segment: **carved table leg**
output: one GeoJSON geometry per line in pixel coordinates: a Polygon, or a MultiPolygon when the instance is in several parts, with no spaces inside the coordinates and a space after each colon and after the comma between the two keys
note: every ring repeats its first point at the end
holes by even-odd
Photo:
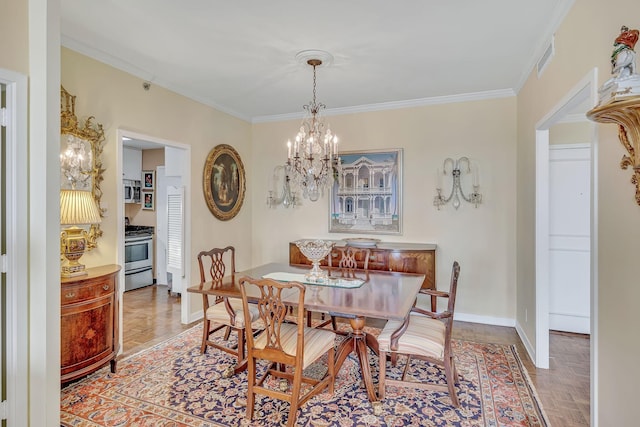
{"type": "Polygon", "coordinates": [[[349,320],[353,331],[351,334],[341,345],[338,350],[336,362],[335,366],[336,372],[340,369],[344,361],[350,352],[356,352],[361,368],[362,376],[370,402],[376,402],[378,399],[374,385],[369,363],[367,347],[371,347],[374,352],[378,353],[378,344],[374,337],[364,332],[365,317],[356,317],[349,320]]]}

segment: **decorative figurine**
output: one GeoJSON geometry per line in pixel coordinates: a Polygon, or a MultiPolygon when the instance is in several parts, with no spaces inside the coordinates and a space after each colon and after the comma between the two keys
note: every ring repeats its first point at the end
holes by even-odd
{"type": "Polygon", "coordinates": [[[600,104],[621,99],[626,97],[640,94],[640,75],[636,73],[636,55],[634,48],[640,36],[640,31],[636,29],[631,30],[626,26],[622,26],[620,33],[613,43],[614,48],[611,55],[612,72],[612,77],[606,81],[599,91],[600,99],[600,104]]]}
{"type": "Polygon", "coordinates": [[[612,69],[612,73],[615,79],[621,80],[629,77],[633,74],[635,74],[635,61],[636,55],[634,49],[635,45],[638,40],[640,32],[636,29],[632,30],[625,26],[621,27],[621,33],[616,39],[614,43],[614,49],[611,56],[612,69]]]}

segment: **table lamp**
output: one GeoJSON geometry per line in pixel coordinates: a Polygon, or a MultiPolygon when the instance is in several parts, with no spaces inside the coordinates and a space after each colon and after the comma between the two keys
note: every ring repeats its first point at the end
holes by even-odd
{"type": "Polygon", "coordinates": [[[60,221],[61,225],[71,225],[61,231],[61,252],[64,257],[61,268],[61,277],[68,277],[78,276],[87,274],[84,265],[78,262],[84,253],[87,245],[87,231],[76,225],[84,225],[100,223],[101,219],[100,212],[92,193],[88,191],[76,190],[61,190],[60,195],[60,221]]]}

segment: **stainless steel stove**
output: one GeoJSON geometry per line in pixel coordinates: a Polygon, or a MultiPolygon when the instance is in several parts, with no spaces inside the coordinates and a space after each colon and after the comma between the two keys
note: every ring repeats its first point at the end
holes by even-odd
{"type": "Polygon", "coordinates": [[[125,225],[125,291],[135,289],[153,284],[153,241],[154,227],[150,226],[145,226],[125,225]]]}
{"type": "Polygon", "coordinates": [[[127,237],[144,236],[153,236],[154,232],[154,226],[146,226],[126,225],[125,228],[125,240],[127,237]]]}

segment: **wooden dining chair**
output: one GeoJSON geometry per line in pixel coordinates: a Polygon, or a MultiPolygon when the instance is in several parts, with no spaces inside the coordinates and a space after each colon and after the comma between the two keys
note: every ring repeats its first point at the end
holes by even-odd
{"type": "Polygon", "coordinates": [[[450,286],[450,290],[446,292],[437,292],[437,297],[448,298],[447,311],[437,313],[414,306],[404,321],[388,321],[378,338],[380,367],[379,380],[379,393],[380,399],[384,399],[386,385],[443,391],[448,391],[453,405],[458,408],[459,403],[455,387],[457,376],[451,344],[451,339],[457,286],[460,269],[458,261],[453,263],[450,286]],[[443,368],[445,372],[446,384],[420,382],[407,376],[412,358],[425,360],[443,368]],[[406,363],[400,380],[387,378],[386,372],[387,354],[401,354],[406,356],[406,363]]]}
{"type": "MultiPolygon", "coordinates": [[[[244,312],[241,299],[218,296],[214,297],[203,293],[203,336],[200,352],[204,355],[207,345],[236,356],[238,364],[245,359],[245,335],[246,323],[253,323],[258,317],[257,307],[251,306],[246,317],[244,312]],[[226,328],[223,340],[227,341],[232,330],[237,333],[237,345],[233,347],[221,344],[211,339],[211,335],[223,328],[226,328]],[[245,319],[250,320],[245,323],[245,319]]],[[[214,248],[208,251],[202,251],[197,255],[201,284],[211,280],[213,288],[222,284],[224,278],[229,275],[231,281],[235,280],[235,249],[232,245],[224,248],[214,248]]],[[[233,367],[224,372],[225,377],[231,376],[233,372],[233,367]]]]}
{"type": "MultiPolygon", "coordinates": [[[[356,271],[368,270],[368,264],[370,256],[370,249],[366,248],[360,248],[349,246],[344,247],[334,247],[328,257],[327,263],[329,268],[329,275],[338,275],[345,278],[356,278],[356,271]]],[[[331,324],[334,331],[337,331],[336,315],[326,312],[319,312],[321,320],[321,322],[314,327],[321,328],[331,324]],[[329,315],[329,319],[325,318],[329,315]]],[[[312,311],[307,311],[307,326],[312,327],[312,311]]]]}
{"type": "Polygon", "coordinates": [[[288,307],[283,300],[284,294],[297,296],[297,307],[302,308],[304,304],[305,286],[297,282],[280,282],[270,279],[256,279],[244,277],[239,280],[245,316],[251,316],[251,306],[249,302],[249,295],[258,300],[257,305],[260,320],[264,327],[263,331],[256,336],[252,326],[247,324],[248,376],[248,389],[246,418],[253,420],[255,395],[260,394],[290,402],[290,410],[287,426],[295,426],[298,408],[310,398],[327,388],[333,396],[335,376],[335,333],[329,330],[304,327],[304,309],[297,310],[297,322],[287,323],[288,307]],[[303,370],[327,353],[327,373],[320,380],[303,376],[303,370]],[[269,361],[267,369],[258,379],[255,365],[259,359],[269,361]],[[269,385],[269,379],[278,379],[279,389],[269,385]],[[303,383],[311,386],[301,395],[303,383]]]}
{"type": "Polygon", "coordinates": [[[342,277],[355,277],[355,270],[368,270],[368,265],[371,254],[370,248],[362,248],[350,246],[345,247],[334,247],[329,256],[328,265],[331,268],[335,262],[338,271],[342,277]]]}

